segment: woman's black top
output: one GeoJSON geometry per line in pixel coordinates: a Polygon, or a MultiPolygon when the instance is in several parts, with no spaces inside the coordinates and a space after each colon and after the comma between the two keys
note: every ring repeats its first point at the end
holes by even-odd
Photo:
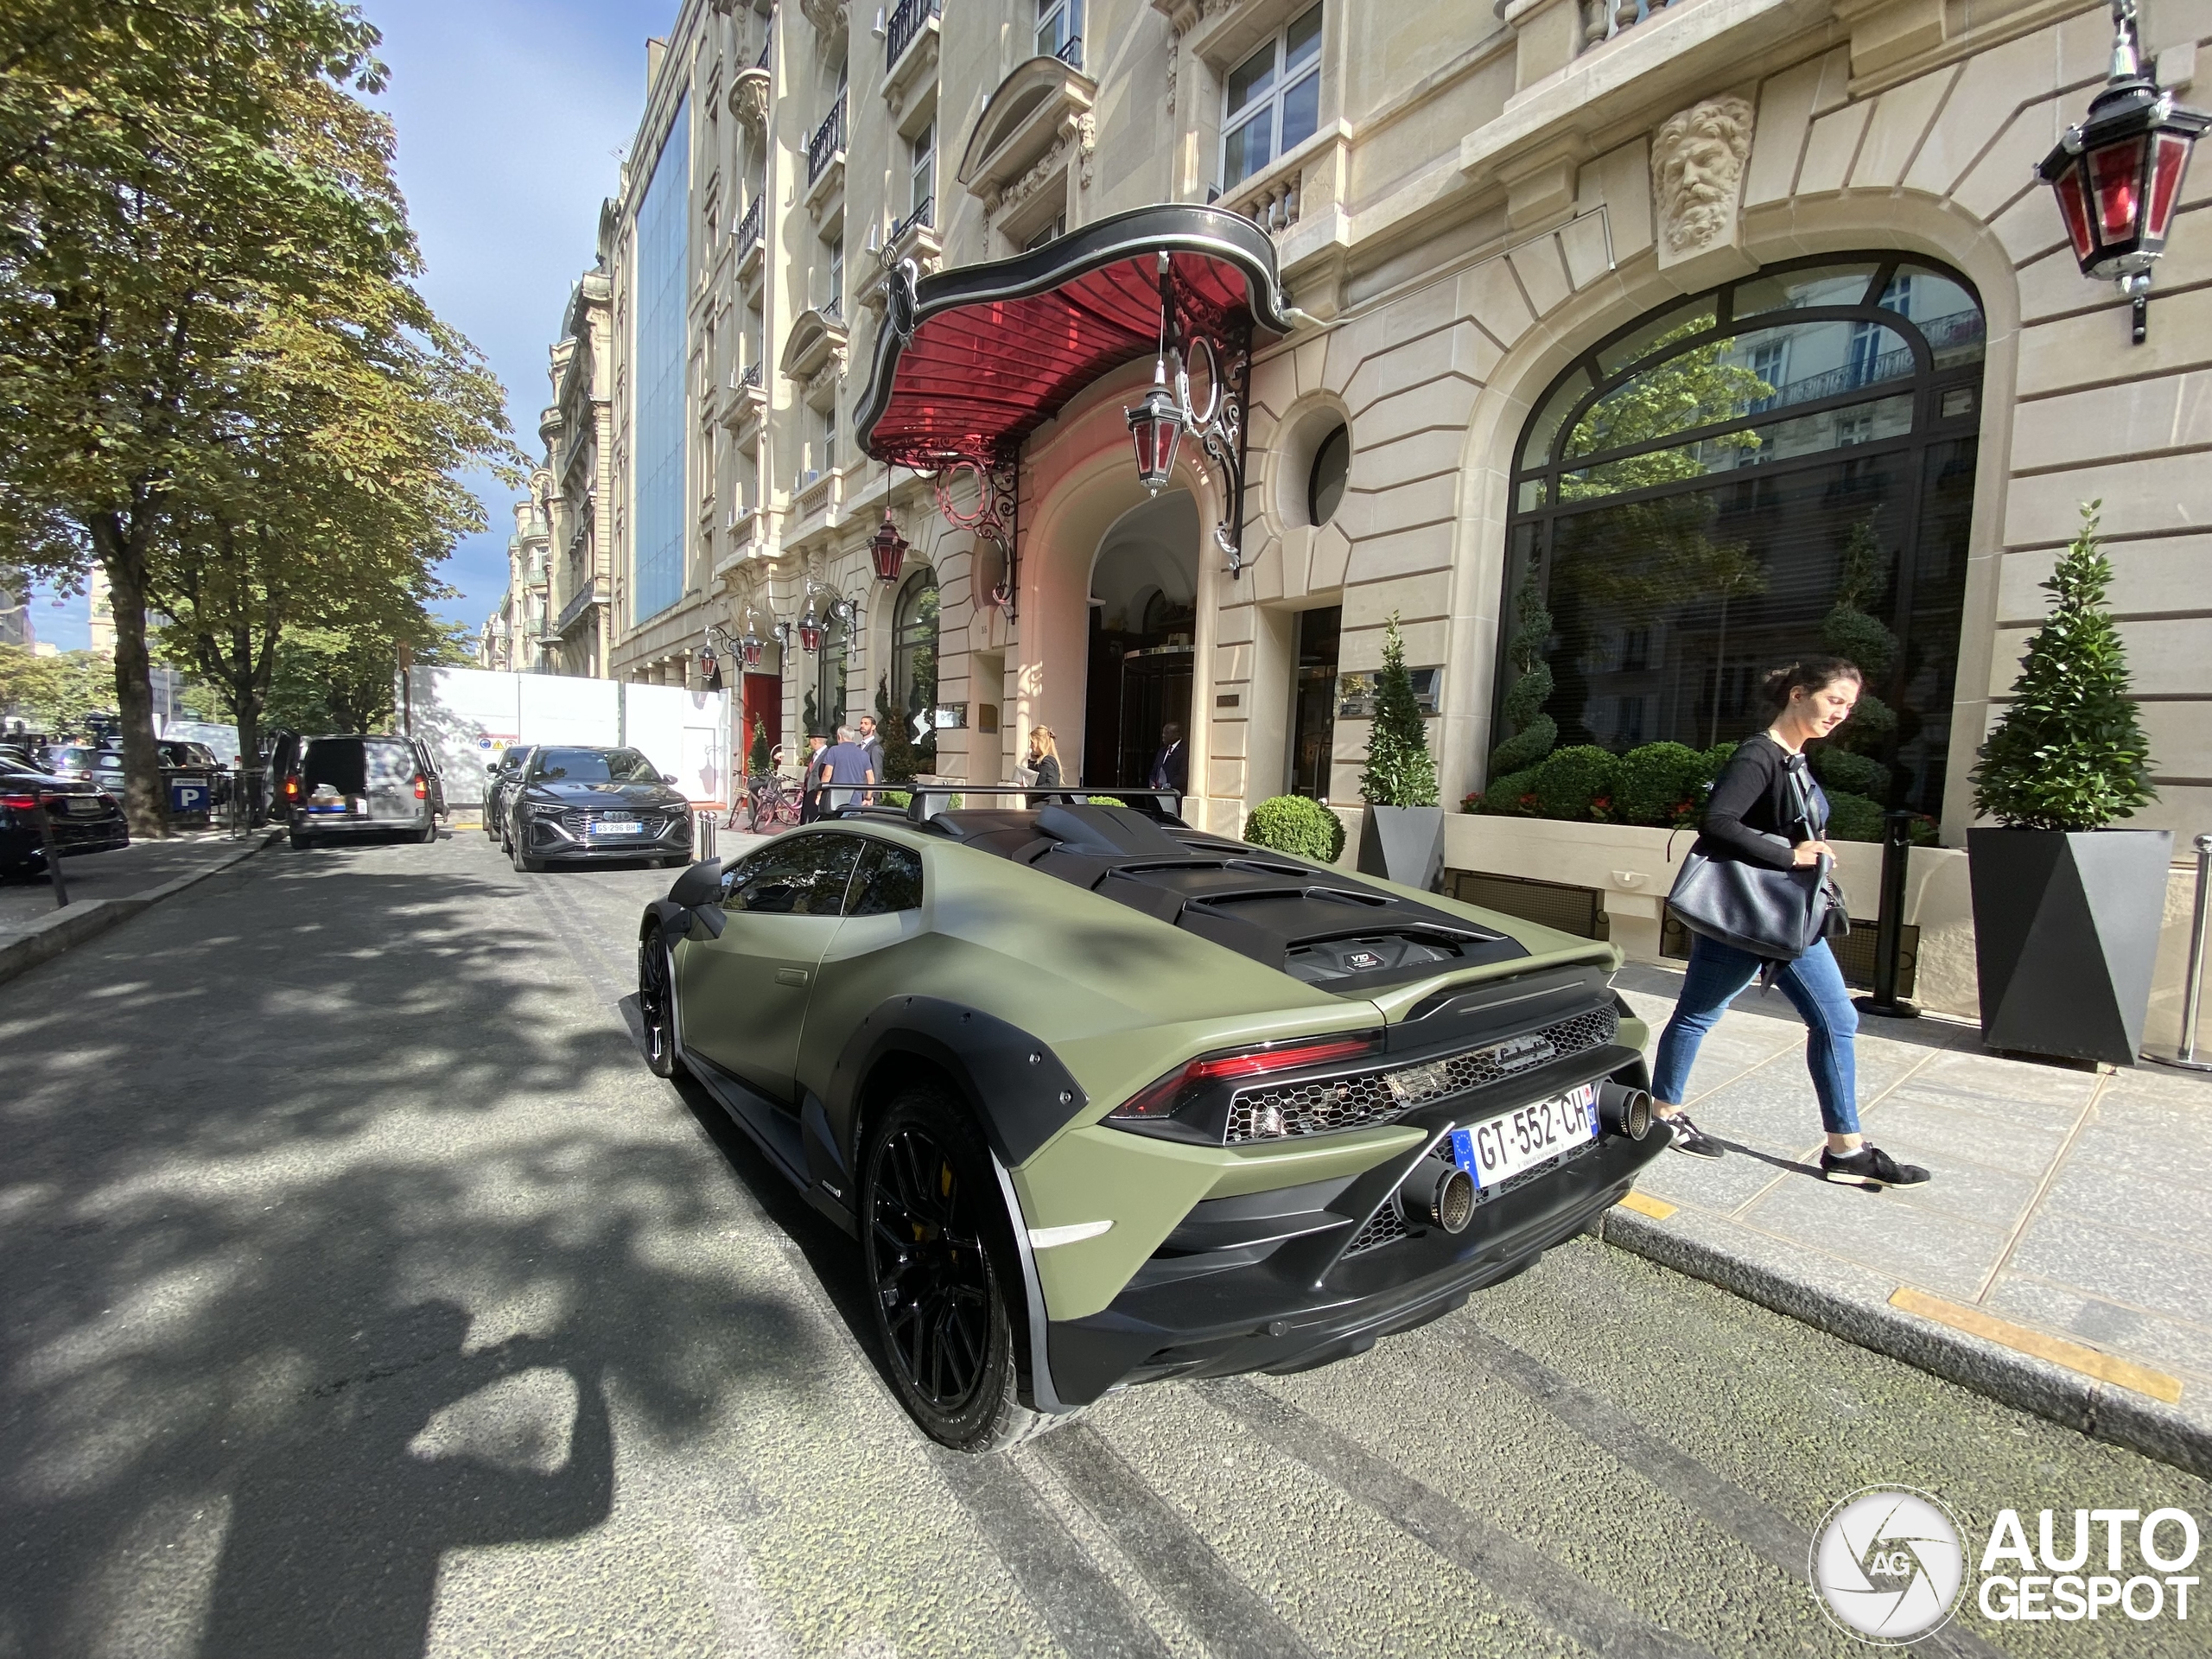
{"type": "Polygon", "coordinates": [[[1777,868],[1792,868],[1795,845],[1804,839],[1821,839],[1829,815],[1828,804],[1802,752],[1793,755],[1767,733],[1761,731],[1740,743],[1715,781],[1707,800],[1695,849],[1709,858],[1733,859],[1777,868]]]}
{"type": "Polygon", "coordinates": [[[1036,764],[1036,785],[1045,788],[1054,788],[1061,786],[1062,782],[1059,761],[1056,755],[1047,754],[1039,757],[1036,764]]]}

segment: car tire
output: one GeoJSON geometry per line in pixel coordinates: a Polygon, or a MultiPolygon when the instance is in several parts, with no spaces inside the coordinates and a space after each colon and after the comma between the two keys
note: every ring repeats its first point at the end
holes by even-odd
{"type": "Polygon", "coordinates": [[[901,1092],[871,1122],[861,1155],[861,1232],[876,1332],[894,1388],[917,1425],[938,1443],[968,1453],[1007,1450],[1061,1420],[1025,1408],[1019,1400],[1019,1344],[1027,1341],[1026,1309],[1012,1232],[986,1147],[964,1114],[936,1090],[918,1086],[901,1092]]]}
{"type": "Polygon", "coordinates": [[[512,867],[517,873],[530,874],[543,873],[545,867],[544,861],[524,854],[518,846],[510,842],[508,849],[512,867]]]}
{"type": "Polygon", "coordinates": [[[438,835],[436,823],[434,819],[424,825],[415,838],[422,844],[432,844],[437,840],[438,835]]]}
{"type": "Polygon", "coordinates": [[[675,979],[671,952],[656,925],[640,938],[639,958],[639,1001],[647,1065],[656,1077],[672,1079],[686,1074],[677,1048],[675,979]]]}
{"type": "Polygon", "coordinates": [[[313,849],[317,844],[314,836],[293,830],[289,835],[289,845],[295,850],[305,850],[313,849]]]}

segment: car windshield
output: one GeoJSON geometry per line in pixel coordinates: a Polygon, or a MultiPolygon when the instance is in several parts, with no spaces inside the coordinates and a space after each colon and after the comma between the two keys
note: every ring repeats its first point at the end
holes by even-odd
{"type": "Polygon", "coordinates": [[[658,783],[660,777],[643,754],[632,749],[548,748],[537,758],[534,775],[543,779],[577,783],[658,783]]]}

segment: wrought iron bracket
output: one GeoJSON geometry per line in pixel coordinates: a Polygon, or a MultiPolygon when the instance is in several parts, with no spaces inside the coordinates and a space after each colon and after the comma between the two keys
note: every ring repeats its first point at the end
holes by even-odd
{"type": "Polygon", "coordinates": [[[1178,400],[1184,410],[1185,429],[1218,472],[1223,483],[1222,513],[1213,530],[1214,544],[1227,560],[1232,580],[1239,579],[1247,564],[1242,548],[1244,523],[1244,489],[1247,457],[1246,412],[1249,406],[1252,330],[1249,315],[1230,318],[1198,304],[1186,289],[1162,270],[1163,297],[1172,311],[1173,334],[1170,343],[1178,400]],[[1192,404],[1188,380],[1190,360],[1198,345],[1205,347],[1211,379],[1208,407],[1202,418],[1192,404]]]}
{"type": "Polygon", "coordinates": [[[947,456],[934,473],[920,474],[931,481],[938,513],[951,527],[999,543],[1006,560],[1004,575],[985,597],[986,602],[1003,610],[1010,622],[1017,617],[1018,567],[1019,454],[1002,457],[947,456]],[[980,494],[977,505],[973,510],[959,508],[953,499],[952,486],[958,478],[973,474],[980,494]]]}

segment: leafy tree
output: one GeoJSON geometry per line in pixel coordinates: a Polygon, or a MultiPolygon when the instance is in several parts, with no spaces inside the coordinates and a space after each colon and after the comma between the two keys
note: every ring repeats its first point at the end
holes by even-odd
{"type": "Polygon", "coordinates": [[[2052,613],[2029,641],[2010,705],[1983,745],[1974,774],[1976,810],[2008,826],[2068,830],[2092,830],[2127,817],[2154,799],[2147,741],[2128,691],[2129,677],[2120,634],[2105,605],[2113,572],[2097,537],[2101,500],[2083,505],[2080,530],[2043,586],[2054,596],[2052,613]]]}
{"type": "Polygon", "coordinates": [[[766,777],[773,770],[772,752],[767,738],[764,719],[756,716],[753,722],[751,742],[748,757],[749,774],[753,777],[766,777]]]}
{"type": "Polygon", "coordinates": [[[384,620],[354,627],[302,627],[286,633],[276,646],[264,708],[266,722],[271,727],[308,733],[362,733],[391,728],[397,712],[398,643],[409,645],[413,662],[418,666],[469,666],[474,664],[459,626],[438,622],[423,612],[412,639],[394,641],[384,620]]]}
{"type": "Polygon", "coordinates": [[[923,758],[912,741],[906,720],[891,708],[887,674],[880,679],[875,702],[878,735],[883,746],[885,782],[912,782],[924,768],[919,763],[923,758]]]}
{"type": "Polygon", "coordinates": [[[86,730],[88,715],[113,708],[113,683],[106,664],[87,650],[40,656],[23,647],[0,645],[0,712],[35,730],[54,734],[80,734],[86,730]]]}
{"type": "Polygon", "coordinates": [[[1382,662],[1377,682],[1376,709],[1370,736],[1368,757],[1361,783],[1362,797],[1371,804],[1398,806],[1433,806],[1439,803],[1439,784],[1433,759],[1427,747],[1426,726],[1406,664],[1397,613],[1394,612],[1388,622],[1382,662]]]}

